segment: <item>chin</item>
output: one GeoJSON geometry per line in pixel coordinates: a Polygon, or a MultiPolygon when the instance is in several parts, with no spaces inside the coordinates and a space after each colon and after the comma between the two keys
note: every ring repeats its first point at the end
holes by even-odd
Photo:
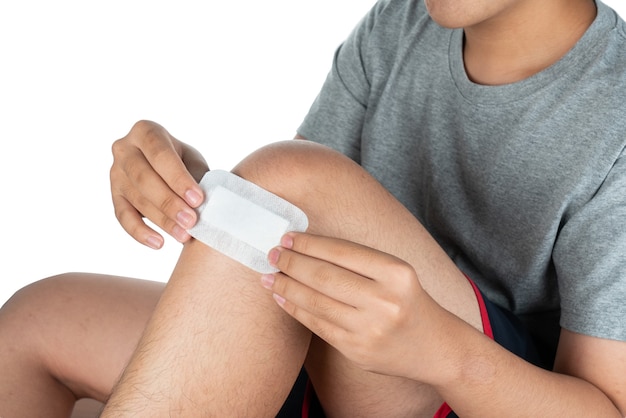
{"type": "Polygon", "coordinates": [[[480,23],[493,17],[510,5],[515,3],[516,0],[423,0],[426,6],[430,16],[433,20],[441,26],[452,29],[461,28],[466,28],[480,23]]]}
{"type": "Polygon", "coordinates": [[[436,23],[443,27],[453,29],[465,27],[467,24],[467,14],[462,12],[456,3],[461,0],[452,1],[440,0],[423,0],[426,6],[430,16],[436,23]]]}

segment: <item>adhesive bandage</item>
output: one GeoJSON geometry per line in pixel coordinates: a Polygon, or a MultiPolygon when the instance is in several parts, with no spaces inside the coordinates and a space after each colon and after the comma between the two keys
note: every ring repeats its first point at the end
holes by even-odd
{"type": "Polygon", "coordinates": [[[308,220],[305,213],[293,204],[245,179],[223,170],[214,170],[206,173],[199,184],[206,194],[205,201],[198,209],[199,218],[197,224],[188,231],[190,235],[209,246],[250,268],[261,273],[270,273],[279,271],[268,263],[267,256],[271,249],[280,244],[281,237],[287,232],[293,231],[302,232],[308,228],[308,220]]]}

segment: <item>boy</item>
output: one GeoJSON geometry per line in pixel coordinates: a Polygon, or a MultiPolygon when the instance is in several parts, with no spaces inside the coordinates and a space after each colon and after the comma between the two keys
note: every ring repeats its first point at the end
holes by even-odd
{"type": "Polygon", "coordinates": [[[297,134],[308,140],[273,144],[247,157],[232,172],[302,207],[311,224],[306,234],[288,234],[267,257],[281,272],[262,276],[190,238],[185,230],[197,222],[193,210],[204,198],[195,182],[207,168],[202,157],[154,123],[142,122],[114,146],[115,161],[111,173],[115,211],[125,229],[139,241],[158,248],[162,239],[141,221],[142,214],[187,245],[168,285],[99,276],[67,275],[40,282],[20,292],[2,309],[0,328],[7,374],[0,392],[1,414],[11,416],[56,407],[61,416],[78,396],[109,400],[102,416],[272,416],[279,412],[304,364],[313,389],[305,393],[304,413],[312,413],[317,401],[328,416],[591,416],[623,416],[626,359],[624,251],[626,166],[621,156],[626,145],[624,24],[607,6],[588,0],[380,1],[338,51],[329,78],[297,134]],[[55,327],[37,327],[36,318],[54,321],[55,327]],[[26,382],[35,387],[30,393],[16,392],[26,382]]]}

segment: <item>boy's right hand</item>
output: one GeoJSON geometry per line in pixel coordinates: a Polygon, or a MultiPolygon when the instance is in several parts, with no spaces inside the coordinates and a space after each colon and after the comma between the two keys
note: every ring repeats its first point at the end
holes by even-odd
{"type": "Polygon", "coordinates": [[[114,142],[112,148],[114,160],[110,171],[111,193],[116,216],[122,226],[134,239],[154,249],[160,249],[164,243],[163,237],[146,224],[143,217],[148,219],[183,244],[191,238],[186,231],[197,222],[197,216],[194,210],[203,202],[204,195],[197,183],[209,167],[201,154],[192,147],[174,138],[159,124],[148,121],[138,121],[126,136],[114,142]]]}

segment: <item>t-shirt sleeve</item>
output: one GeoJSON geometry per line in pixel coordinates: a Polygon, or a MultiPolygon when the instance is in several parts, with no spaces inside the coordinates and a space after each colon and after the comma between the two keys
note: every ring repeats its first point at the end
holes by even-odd
{"type": "Polygon", "coordinates": [[[571,331],[602,338],[626,341],[626,156],[624,151],[610,171],[604,182],[591,201],[569,219],[563,226],[553,253],[561,299],[561,326],[571,331]]]}
{"type": "Polygon", "coordinates": [[[308,139],[331,147],[346,155],[357,162],[360,162],[360,142],[370,89],[367,67],[367,46],[369,37],[375,25],[377,16],[388,2],[384,0],[378,2],[362,20],[337,50],[335,54],[332,67],[320,92],[304,120],[298,129],[298,133],[308,139]]]}

